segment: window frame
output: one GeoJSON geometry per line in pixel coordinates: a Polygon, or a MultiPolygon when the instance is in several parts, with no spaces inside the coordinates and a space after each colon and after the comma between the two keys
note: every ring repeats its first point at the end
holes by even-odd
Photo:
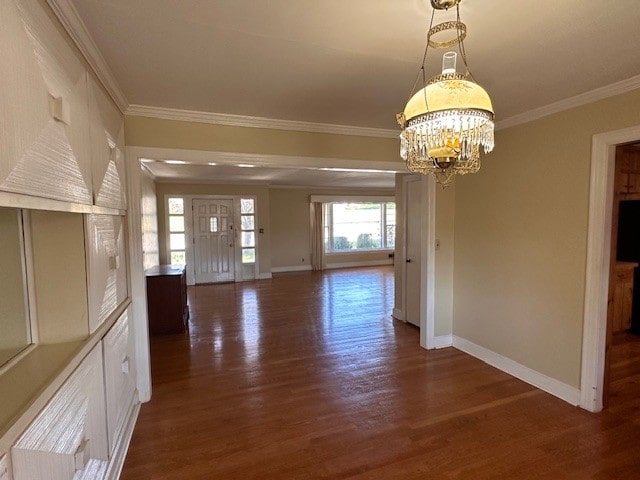
{"type": "Polygon", "coordinates": [[[239,201],[240,207],[239,228],[235,230],[239,231],[240,260],[242,265],[256,265],[257,263],[258,232],[256,227],[257,223],[256,215],[257,205],[256,199],[252,196],[242,196],[239,201]],[[254,238],[253,246],[246,246],[242,245],[243,241],[243,232],[253,232],[254,238]],[[251,200],[253,203],[253,213],[242,213],[242,200],[251,200]],[[242,226],[242,216],[249,216],[253,217],[253,229],[244,229],[242,226]],[[253,250],[253,262],[244,262],[244,250],[249,250],[249,249],[253,250]]]}
{"type": "MultiPolygon", "coordinates": [[[[395,209],[396,203],[394,197],[379,197],[374,200],[370,197],[364,199],[352,198],[337,199],[331,201],[323,202],[323,247],[325,255],[339,255],[368,252],[393,252],[395,249],[395,234],[393,246],[389,246],[389,241],[387,234],[388,204],[393,204],[395,209]],[[354,248],[342,250],[335,250],[331,247],[334,245],[334,235],[333,206],[337,204],[370,204],[379,205],[380,209],[380,234],[381,246],[368,248],[354,248]]],[[[394,220],[394,229],[397,224],[394,220]]]]}
{"type": "Polygon", "coordinates": [[[165,195],[165,225],[167,248],[166,247],[167,257],[167,263],[175,266],[187,264],[187,244],[188,240],[187,229],[187,220],[186,215],[187,205],[187,200],[185,196],[177,195],[165,195]],[[171,238],[172,234],[182,234],[184,238],[184,249],[173,249],[171,243],[171,238]],[[169,202],[173,199],[178,199],[182,200],[182,214],[171,214],[169,207],[169,202]],[[183,228],[181,232],[175,232],[171,231],[171,217],[182,217],[183,221],[183,228]],[[174,252],[178,253],[183,252],[184,263],[174,263],[172,258],[174,252]]]}

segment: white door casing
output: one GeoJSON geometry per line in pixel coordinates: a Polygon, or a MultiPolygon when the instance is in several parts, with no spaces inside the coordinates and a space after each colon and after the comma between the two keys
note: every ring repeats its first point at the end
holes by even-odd
{"type": "Polygon", "coordinates": [[[193,219],[193,235],[195,284],[230,281],[235,281],[235,259],[233,215],[233,199],[193,199],[192,203],[193,219]]]}
{"type": "Polygon", "coordinates": [[[632,127],[593,135],[592,144],[587,245],[587,259],[586,266],[581,381],[580,390],[580,407],[593,412],[599,412],[603,406],[603,396],[607,318],[607,310],[611,245],[611,229],[614,182],[615,156],[616,145],[640,140],[640,125],[632,127]]]}

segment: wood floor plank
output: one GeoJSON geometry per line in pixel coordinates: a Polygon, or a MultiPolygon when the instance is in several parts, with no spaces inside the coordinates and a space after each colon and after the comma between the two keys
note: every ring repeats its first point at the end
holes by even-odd
{"type": "Polygon", "coordinates": [[[189,287],[190,329],[187,334],[151,338],[153,401],[143,405],[121,478],[125,480],[204,479],[579,479],[640,479],[640,457],[637,453],[640,439],[640,343],[634,335],[613,342],[611,408],[600,414],[589,414],[452,348],[427,352],[419,347],[418,329],[390,318],[393,302],[393,269],[385,267],[273,275],[273,280],[189,287]]]}

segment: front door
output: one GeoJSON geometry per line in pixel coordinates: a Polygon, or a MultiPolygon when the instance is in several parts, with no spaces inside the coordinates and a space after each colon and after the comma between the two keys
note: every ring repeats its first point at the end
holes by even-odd
{"type": "Polygon", "coordinates": [[[235,277],[234,270],[235,259],[234,252],[233,210],[233,201],[229,199],[193,199],[193,230],[194,248],[195,280],[196,284],[229,281],[234,281],[235,277]]]}

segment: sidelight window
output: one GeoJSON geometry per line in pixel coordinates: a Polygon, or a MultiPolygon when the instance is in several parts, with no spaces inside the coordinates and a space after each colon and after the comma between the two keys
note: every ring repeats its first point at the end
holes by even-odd
{"type": "Polygon", "coordinates": [[[256,259],[256,243],[255,220],[255,200],[251,198],[241,198],[241,229],[240,234],[241,238],[242,258],[242,264],[248,264],[255,263],[256,259]]]}
{"type": "Polygon", "coordinates": [[[184,198],[178,197],[168,197],[167,204],[169,231],[169,243],[170,261],[172,265],[184,265],[186,262],[186,241],[185,228],[184,205],[184,198]]]}

